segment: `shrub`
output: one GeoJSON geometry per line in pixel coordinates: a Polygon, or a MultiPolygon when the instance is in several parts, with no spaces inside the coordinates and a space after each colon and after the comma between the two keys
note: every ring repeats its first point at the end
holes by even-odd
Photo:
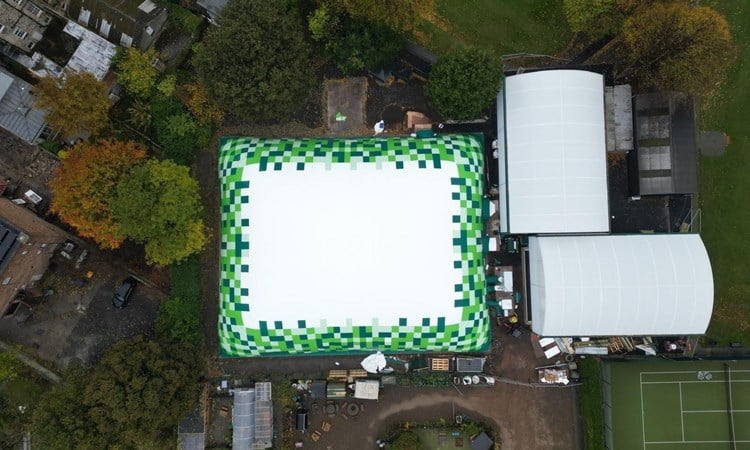
{"type": "Polygon", "coordinates": [[[432,69],[426,87],[429,100],[438,112],[446,119],[469,120],[480,118],[484,114],[495,98],[500,87],[502,75],[502,69],[499,59],[495,57],[488,51],[479,49],[465,49],[450,54],[439,59],[432,69]]]}

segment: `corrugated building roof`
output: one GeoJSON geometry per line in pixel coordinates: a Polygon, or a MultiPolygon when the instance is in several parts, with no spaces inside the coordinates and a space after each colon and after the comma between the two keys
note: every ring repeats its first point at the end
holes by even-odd
{"type": "Polygon", "coordinates": [[[34,143],[45,127],[44,112],[33,107],[34,103],[34,98],[30,91],[31,86],[24,81],[1,69],[0,70],[0,126],[17,136],[30,143],[34,143]]]}

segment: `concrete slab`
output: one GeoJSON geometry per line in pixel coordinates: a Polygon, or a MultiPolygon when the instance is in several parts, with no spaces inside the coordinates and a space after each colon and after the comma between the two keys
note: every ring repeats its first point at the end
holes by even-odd
{"type": "Polygon", "coordinates": [[[729,142],[729,138],[725,133],[718,131],[703,131],[699,133],[699,146],[701,155],[706,156],[719,156],[723,155],[729,142]]]}
{"type": "Polygon", "coordinates": [[[367,97],[367,80],[364,76],[334,80],[326,80],[324,92],[326,109],[326,123],[329,130],[334,133],[355,131],[364,128],[365,120],[365,108],[367,97]]]}

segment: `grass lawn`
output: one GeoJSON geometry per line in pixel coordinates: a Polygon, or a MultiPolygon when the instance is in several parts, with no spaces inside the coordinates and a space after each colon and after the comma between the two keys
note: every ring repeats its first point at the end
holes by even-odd
{"type": "Polygon", "coordinates": [[[741,47],[737,63],[730,73],[716,104],[704,111],[702,128],[725,131],[730,137],[731,142],[725,155],[717,158],[703,157],[700,161],[700,200],[702,212],[702,235],[712,263],[715,288],[715,301],[714,312],[707,336],[716,339],[722,347],[730,341],[743,341],[746,346],[750,344],[750,278],[747,271],[750,266],[750,210],[747,203],[750,193],[750,129],[746,115],[750,108],[750,26],[750,9],[746,0],[722,0],[713,2],[713,6],[727,17],[736,43],[741,47]]]}
{"type": "Polygon", "coordinates": [[[558,0],[436,0],[436,16],[425,18],[418,28],[417,36],[420,43],[438,54],[443,54],[452,49],[467,46],[476,46],[490,49],[499,55],[523,52],[545,54],[553,54],[563,49],[571,37],[571,33],[564,18],[562,10],[562,2],[558,0]]]}
{"type": "Polygon", "coordinates": [[[585,448],[587,450],[599,450],[604,448],[604,423],[602,405],[601,387],[600,378],[600,365],[598,359],[590,357],[579,361],[579,371],[582,381],[582,385],[577,387],[577,391],[581,410],[580,413],[583,420],[585,448]]]}

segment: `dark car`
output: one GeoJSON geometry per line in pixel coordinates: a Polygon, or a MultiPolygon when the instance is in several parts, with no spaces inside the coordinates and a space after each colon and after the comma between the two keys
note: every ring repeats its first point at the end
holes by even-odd
{"type": "Polygon", "coordinates": [[[115,290],[112,300],[113,305],[117,308],[124,308],[134,289],[137,282],[131,277],[127,277],[123,282],[120,287],[115,290]]]}

